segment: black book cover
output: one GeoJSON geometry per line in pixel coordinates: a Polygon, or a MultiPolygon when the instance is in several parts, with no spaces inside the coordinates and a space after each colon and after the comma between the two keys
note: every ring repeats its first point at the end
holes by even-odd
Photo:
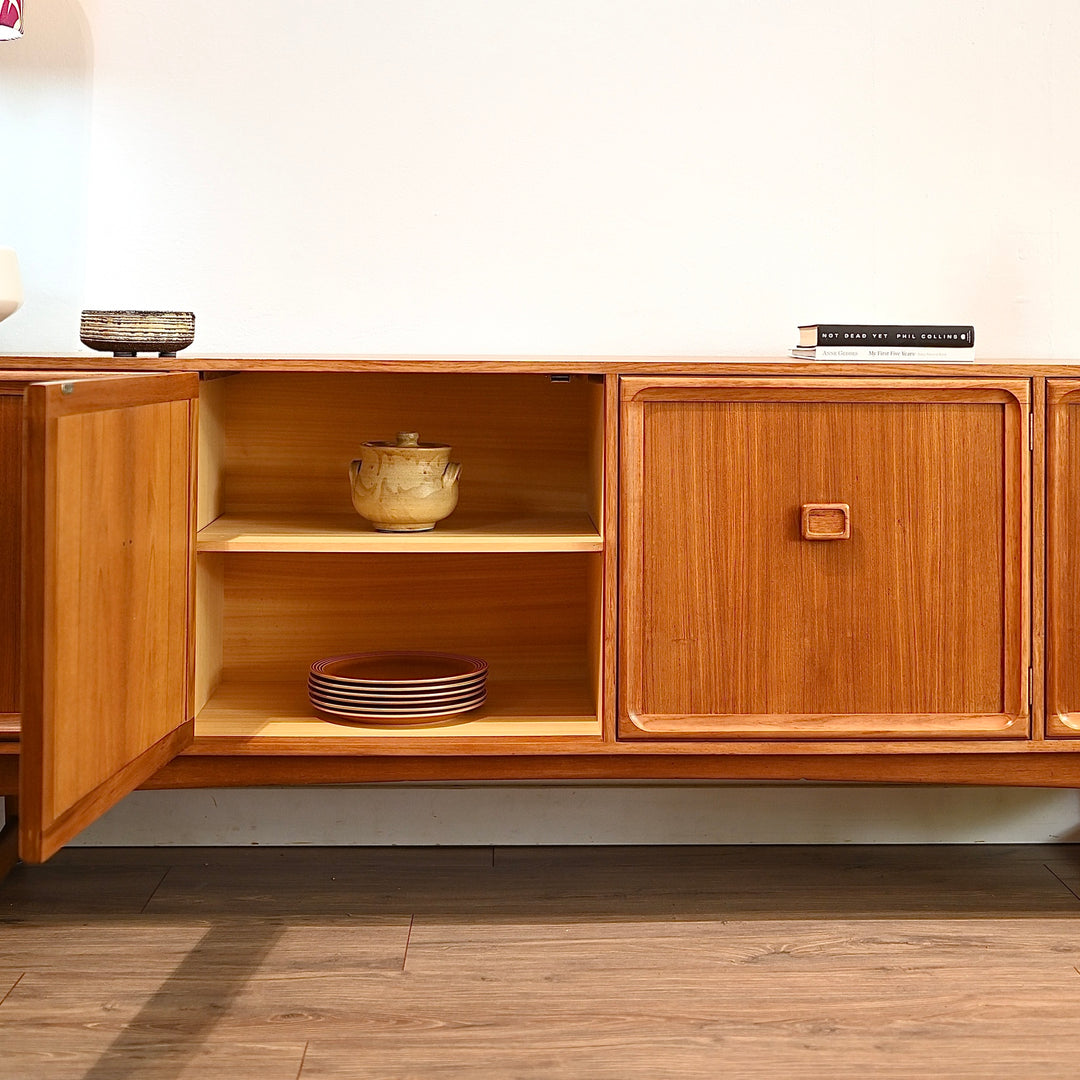
{"type": "Polygon", "coordinates": [[[969,348],[974,346],[974,327],[969,325],[832,324],[814,324],[800,327],[800,347],[829,346],[890,347],[969,348]]]}

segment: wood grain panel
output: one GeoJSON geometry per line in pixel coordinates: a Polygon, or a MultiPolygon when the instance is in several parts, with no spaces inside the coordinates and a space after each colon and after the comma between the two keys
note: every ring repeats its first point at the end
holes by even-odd
{"type": "Polygon", "coordinates": [[[1046,649],[1046,720],[1048,735],[1080,735],[1080,380],[1049,380],[1047,384],[1047,530],[1046,603],[1047,626],[1046,649]]]}
{"type": "MultiPolygon", "coordinates": [[[[358,753],[359,746],[342,741],[295,739],[283,746],[250,738],[234,740],[203,738],[141,785],[146,789],[271,786],[405,782],[599,780],[679,780],[804,781],[1080,788],[1080,755],[1073,753],[981,753],[956,740],[947,751],[907,754],[872,750],[850,755],[834,747],[827,752],[801,755],[783,754],[775,743],[758,745],[754,752],[706,753],[696,744],[684,743],[691,751],[680,754],[648,755],[627,750],[628,740],[611,753],[599,753],[583,740],[535,739],[502,747],[491,740],[430,740],[419,753],[415,744],[402,740],[376,753],[358,753]]],[[[4,780],[4,763],[11,760],[0,755],[0,786],[4,780]]]]}
{"type": "Polygon", "coordinates": [[[224,630],[224,556],[216,553],[198,553],[195,574],[196,605],[194,715],[197,716],[221,682],[224,659],[222,638],[224,630]]]}
{"type": "Polygon", "coordinates": [[[397,430],[419,431],[423,440],[451,444],[453,460],[462,462],[459,509],[519,518],[564,511],[593,512],[597,471],[590,463],[590,447],[595,438],[597,388],[580,378],[568,383],[553,383],[544,375],[366,374],[361,378],[344,374],[247,373],[222,381],[225,448],[223,472],[224,508],[229,512],[345,513],[351,510],[347,468],[364,441],[392,438],[397,430]]]}
{"type": "Polygon", "coordinates": [[[54,758],[51,798],[44,808],[47,815],[83,797],[109,775],[115,764],[165,735],[186,717],[178,714],[186,681],[186,649],[176,648],[171,639],[185,634],[188,573],[187,506],[178,500],[161,507],[161,497],[185,483],[190,465],[187,455],[188,402],[182,400],[130,410],[76,415],[58,422],[56,438],[57,480],[55,515],[57,587],[53,647],[58,683],[53,690],[52,725],[58,745],[76,743],[89,715],[138,717],[136,724],[107,728],[95,742],[90,760],[64,753],[54,758]],[[170,432],[167,439],[154,438],[161,429],[170,432]]]}
{"type": "Polygon", "coordinates": [[[589,572],[601,553],[457,554],[428,553],[349,555],[245,554],[225,555],[224,681],[291,678],[304,684],[312,660],[337,654],[382,649],[421,649],[462,653],[487,659],[491,679],[576,681],[588,684],[586,635],[590,626],[589,572]]]}
{"type": "Polygon", "coordinates": [[[274,514],[267,513],[223,514],[199,532],[198,541],[199,552],[252,551],[350,552],[599,551],[603,544],[600,532],[586,511],[559,511],[527,517],[460,509],[431,531],[404,534],[380,532],[354,512],[330,514],[274,514]]]}
{"type": "MultiPolygon", "coordinates": [[[[241,371],[313,373],[418,373],[429,374],[470,373],[474,374],[571,373],[584,375],[763,376],[842,378],[854,376],[908,378],[955,377],[959,369],[969,378],[1076,377],[1076,362],[1055,363],[1035,358],[988,358],[958,367],[956,363],[906,363],[798,362],[787,356],[687,355],[529,355],[347,354],[287,353],[201,356],[189,349],[173,358],[144,355],[133,358],[95,357],[96,365],[115,371],[185,371],[226,375],[241,371]]],[[[0,357],[0,372],[48,364],[59,370],[82,371],[88,358],[84,357],[0,357]]]]}
{"type": "Polygon", "coordinates": [[[188,700],[191,575],[193,555],[192,457],[197,379],[179,375],[31,386],[27,393],[28,425],[25,619],[21,799],[23,825],[21,855],[39,862],[191,740],[188,700]]]}
{"type": "Polygon", "coordinates": [[[1047,379],[1035,377],[1032,381],[1033,396],[1030,439],[1032,451],[1031,500],[1032,509],[1031,522],[1032,547],[1031,570],[1031,643],[1032,661],[1031,699],[1032,703],[1031,742],[1040,744],[1047,738],[1046,709],[1046,666],[1045,659],[1046,637],[1046,487],[1047,379]]]}
{"type": "Polygon", "coordinates": [[[225,390],[229,379],[216,378],[201,381],[199,397],[198,469],[197,527],[202,529],[216,519],[223,511],[223,483],[225,448],[225,415],[226,403],[225,390]]]}
{"type": "Polygon", "coordinates": [[[0,391],[0,713],[18,713],[19,707],[20,565],[22,479],[23,401],[22,393],[0,391]]]}
{"type": "MultiPolygon", "coordinates": [[[[23,401],[26,388],[30,384],[65,378],[65,373],[43,370],[5,373],[0,378],[0,638],[0,714],[13,714],[19,712],[19,655],[21,510],[23,451],[23,401]]],[[[117,376],[97,373],[80,373],[79,379],[111,379],[117,376]]]]}
{"type": "Polygon", "coordinates": [[[356,752],[358,742],[453,740],[494,740],[505,747],[505,739],[541,739],[559,737],[597,737],[600,731],[594,687],[585,679],[527,681],[496,676],[488,681],[486,702],[475,710],[431,724],[412,726],[384,726],[322,720],[309,703],[305,680],[229,682],[219,687],[196,718],[197,737],[207,741],[231,740],[244,745],[249,752],[269,752],[310,740],[313,749],[330,741],[339,745],[352,743],[345,752],[356,752]]]}
{"type": "Polygon", "coordinates": [[[606,378],[604,386],[604,413],[605,417],[603,457],[605,478],[603,515],[604,519],[604,547],[601,582],[602,611],[598,620],[602,643],[599,652],[602,680],[602,712],[604,740],[614,745],[617,737],[619,591],[618,586],[619,546],[619,421],[620,417],[619,382],[618,378],[606,378]]]}
{"type": "Polygon", "coordinates": [[[779,737],[1015,735],[1027,734],[1028,598],[1028,519],[1027,388],[927,384],[869,385],[862,400],[858,380],[776,387],[626,380],[624,560],[624,732],[779,737]],[[808,542],[801,536],[800,507],[812,502],[850,504],[851,539],[832,543],[808,542]]]}

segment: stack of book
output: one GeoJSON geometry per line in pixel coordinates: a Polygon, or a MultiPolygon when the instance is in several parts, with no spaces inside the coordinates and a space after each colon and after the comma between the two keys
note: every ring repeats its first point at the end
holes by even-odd
{"type": "Polygon", "coordinates": [[[833,324],[812,324],[799,327],[799,345],[790,350],[790,355],[800,359],[869,362],[971,362],[974,357],[974,327],[957,325],[833,324]]]}

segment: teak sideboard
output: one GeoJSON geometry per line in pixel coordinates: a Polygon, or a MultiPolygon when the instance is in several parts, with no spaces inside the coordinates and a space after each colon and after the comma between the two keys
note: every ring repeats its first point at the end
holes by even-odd
{"type": "Polygon", "coordinates": [[[896,366],[701,358],[103,357],[0,357],[0,786],[9,819],[0,847],[41,862],[132,789],[479,779],[789,779],[1080,786],[1080,367],[1023,362],[896,366]],[[314,658],[397,647],[481,655],[490,664],[487,704],[449,723],[400,729],[327,722],[308,706],[305,675],[314,658]],[[347,470],[361,443],[402,430],[451,445],[463,465],[459,509],[430,533],[376,533],[351,508],[347,470]]]}

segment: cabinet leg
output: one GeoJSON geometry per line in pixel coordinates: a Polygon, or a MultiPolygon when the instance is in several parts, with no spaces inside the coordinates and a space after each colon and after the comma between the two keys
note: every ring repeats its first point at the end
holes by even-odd
{"type": "Polygon", "coordinates": [[[18,860],[18,799],[14,796],[5,796],[3,800],[4,804],[5,820],[3,828],[0,832],[0,880],[4,878],[18,860]]]}

